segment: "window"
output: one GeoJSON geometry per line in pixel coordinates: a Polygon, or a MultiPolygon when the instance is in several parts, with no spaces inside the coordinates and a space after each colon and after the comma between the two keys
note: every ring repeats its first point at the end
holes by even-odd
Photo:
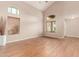
{"type": "Polygon", "coordinates": [[[50,32],[51,32],[51,22],[47,22],[47,31],[50,32]]]}
{"type": "Polygon", "coordinates": [[[15,14],[15,15],[19,15],[19,9],[12,7],[8,7],[8,13],[15,14]]]}
{"type": "Polygon", "coordinates": [[[53,15],[50,17],[51,16],[47,17],[47,21],[46,26],[47,24],[47,32],[56,32],[56,22],[54,18],[56,16],[53,15]]]}

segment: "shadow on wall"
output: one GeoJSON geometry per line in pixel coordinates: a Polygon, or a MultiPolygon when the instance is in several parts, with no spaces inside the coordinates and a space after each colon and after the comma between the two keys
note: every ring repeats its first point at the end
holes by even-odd
{"type": "Polygon", "coordinates": [[[0,18],[0,35],[4,35],[5,33],[5,27],[6,23],[2,16],[0,18]]]}

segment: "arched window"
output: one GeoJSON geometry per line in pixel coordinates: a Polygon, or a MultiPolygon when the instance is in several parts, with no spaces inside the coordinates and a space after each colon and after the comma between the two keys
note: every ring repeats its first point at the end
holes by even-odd
{"type": "Polygon", "coordinates": [[[56,32],[56,24],[55,15],[51,15],[47,17],[46,26],[47,24],[47,32],[56,32]]]}

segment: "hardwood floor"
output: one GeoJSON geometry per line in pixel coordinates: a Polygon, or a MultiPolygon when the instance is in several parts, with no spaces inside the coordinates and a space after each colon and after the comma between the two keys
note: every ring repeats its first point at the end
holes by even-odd
{"type": "Polygon", "coordinates": [[[46,57],[55,56],[53,57],[59,56],[63,56],[61,57],[65,56],[69,56],[67,57],[73,56],[71,57],[75,56],[79,56],[79,38],[69,38],[57,39],[53,38],[55,39],[44,37],[37,37],[39,38],[34,38],[29,40],[25,40],[21,41],[8,44],[4,47],[0,47],[0,56],[8,56],[13,57],[11,56],[17,57],[21,56],[22,57],[26,57],[24,56],[29,57],[30,56],[35,57],[39,57],[37,56],[41,57],[39,56],[44,57],[42,56],[46,57]]]}

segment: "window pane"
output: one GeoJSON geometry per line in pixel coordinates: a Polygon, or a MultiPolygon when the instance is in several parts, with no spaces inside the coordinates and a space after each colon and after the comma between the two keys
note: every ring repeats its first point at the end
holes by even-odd
{"type": "Polygon", "coordinates": [[[54,22],[56,21],[52,22],[52,32],[56,32],[56,22],[54,22]]]}
{"type": "Polygon", "coordinates": [[[8,12],[11,13],[11,9],[12,8],[8,7],[8,12]]]}
{"type": "Polygon", "coordinates": [[[47,31],[50,32],[51,32],[51,22],[47,22],[47,31]]]}
{"type": "Polygon", "coordinates": [[[12,14],[16,14],[16,8],[12,8],[12,14]]]}

